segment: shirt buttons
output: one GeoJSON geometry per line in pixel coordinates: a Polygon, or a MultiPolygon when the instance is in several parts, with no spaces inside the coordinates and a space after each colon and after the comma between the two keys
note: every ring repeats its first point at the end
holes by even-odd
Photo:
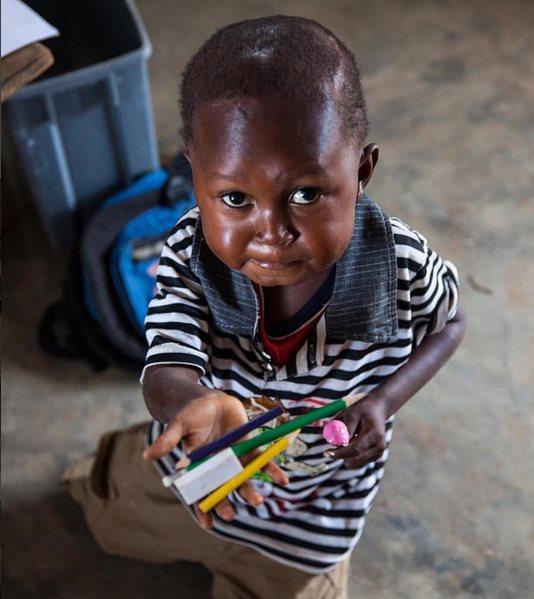
{"type": "Polygon", "coordinates": [[[308,361],[310,366],[313,367],[317,366],[317,364],[315,354],[315,345],[313,344],[309,344],[308,349],[308,361]]]}

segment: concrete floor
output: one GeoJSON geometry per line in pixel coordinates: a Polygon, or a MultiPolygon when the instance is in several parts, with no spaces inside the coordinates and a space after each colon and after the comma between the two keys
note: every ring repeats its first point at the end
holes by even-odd
{"type": "MultiPolygon", "coordinates": [[[[533,595],[534,505],[532,386],[533,296],[534,97],[532,35],[534,28],[534,6],[530,0],[501,2],[317,1],[139,0],[139,6],[154,47],[150,70],[161,155],[170,155],[178,148],[176,98],[178,77],[188,57],[215,28],[234,20],[276,13],[297,14],[319,19],[358,52],[372,121],[371,139],[381,146],[381,161],[370,192],[383,207],[425,233],[436,249],[457,263],[463,278],[463,300],[471,320],[467,340],[447,367],[399,414],[391,456],[383,485],[352,563],[350,598],[371,596],[377,599],[452,597],[526,598],[533,595]]],[[[96,376],[84,366],[48,358],[38,350],[35,329],[44,307],[57,296],[65,257],[51,252],[33,215],[26,216],[24,198],[4,198],[3,438],[2,467],[3,501],[3,577],[5,598],[36,599],[154,598],[169,595],[198,599],[209,596],[209,575],[200,567],[183,563],[160,568],[102,555],[87,533],[78,508],[57,489],[58,474],[68,462],[92,450],[100,433],[147,417],[136,379],[114,369],[96,376]]]]}

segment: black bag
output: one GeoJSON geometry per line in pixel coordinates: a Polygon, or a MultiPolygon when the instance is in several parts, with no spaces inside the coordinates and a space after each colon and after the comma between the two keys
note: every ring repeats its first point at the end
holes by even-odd
{"type": "Polygon", "coordinates": [[[155,285],[155,271],[162,245],[177,220],[195,204],[191,183],[191,174],[187,160],[180,154],[169,170],[160,169],[142,177],[131,186],[108,199],[86,222],[77,245],[72,254],[62,298],[47,309],[41,321],[38,336],[42,349],[50,355],[71,360],[84,360],[98,373],[113,364],[128,370],[139,371],[143,365],[147,349],[143,325],[144,316],[155,285]]]}

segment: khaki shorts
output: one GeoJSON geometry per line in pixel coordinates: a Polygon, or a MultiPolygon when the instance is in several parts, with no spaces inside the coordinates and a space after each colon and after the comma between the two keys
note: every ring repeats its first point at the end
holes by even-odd
{"type": "Polygon", "coordinates": [[[222,540],[200,528],[170,490],[164,487],[154,466],[142,459],[148,423],[143,423],[122,431],[112,432],[101,438],[96,459],[84,476],[72,476],[64,481],[71,496],[82,505],[90,531],[101,548],[108,553],[160,564],[182,560],[201,563],[213,574],[212,596],[216,599],[346,599],[349,559],[342,562],[333,570],[325,574],[313,575],[285,566],[267,558],[250,548],[222,540]]]}

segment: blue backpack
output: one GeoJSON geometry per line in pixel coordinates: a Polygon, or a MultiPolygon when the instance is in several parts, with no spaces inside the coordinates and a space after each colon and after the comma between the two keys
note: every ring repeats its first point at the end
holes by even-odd
{"type": "Polygon", "coordinates": [[[149,303],[155,293],[156,270],[163,245],[169,232],[182,215],[195,205],[190,176],[186,163],[182,160],[172,174],[165,169],[154,171],[142,177],[129,187],[106,200],[85,224],[72,258],[63,298],[49,307],[43,317],[39,330],[39,340],[42,348],[49,354],[70,359],[84,359],[98,372],[113,364],[136,370],[142,367],[147,349],[144,333],[144,321],[149,303]]]}

